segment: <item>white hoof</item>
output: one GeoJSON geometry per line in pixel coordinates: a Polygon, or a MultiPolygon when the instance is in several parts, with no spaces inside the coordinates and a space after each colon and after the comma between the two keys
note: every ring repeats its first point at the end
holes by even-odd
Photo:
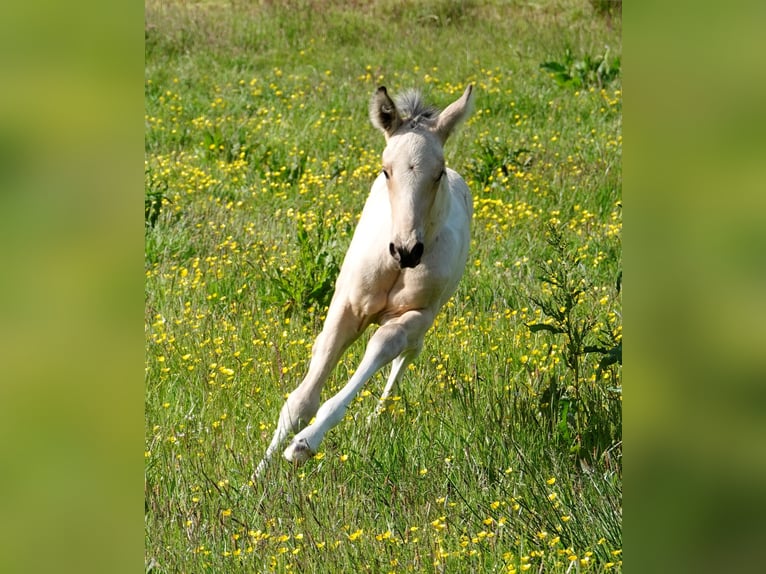
{"type": "Polygon", "coordinates": [[[292,442],[285,450],[283,454],[284,458],[291,462],[298,465],[302,464],[315,454],[305,439],[297,439],[292,442]]]}

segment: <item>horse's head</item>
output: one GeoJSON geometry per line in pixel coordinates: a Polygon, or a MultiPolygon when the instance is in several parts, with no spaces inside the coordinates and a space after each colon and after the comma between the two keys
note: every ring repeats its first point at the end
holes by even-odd
{"type": "Polygon", "coordinates": [[[439,200],[439,195],[446,192],[446,176],[443,146],[455,126],[470,113],[472,87],[470,84],[459,99],[451,104],[442,112],[424,105],[418,93],[409,91],[395,102],[390,98],[385,87],[378,88],[370,103],[370,117],[373,125],[383,131],[387,144],[382,157],[382,176],[385,180],[389,195],[392,213],[392,232],[389,245],[389,252],[402,268],[418,266],[426,246],[428,228],[439,223],[439,217],[444,215],[435,206],[444,205],[439,200]]]}

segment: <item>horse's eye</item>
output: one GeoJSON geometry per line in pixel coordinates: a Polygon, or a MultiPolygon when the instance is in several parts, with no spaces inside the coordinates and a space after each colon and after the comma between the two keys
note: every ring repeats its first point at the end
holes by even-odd
{"type": "Polygon", "coordinates": [[[386,179],[388,180],[389,178],[389,174],[387,170],[386,169],[382,169],[382,172],[386,179]]]}

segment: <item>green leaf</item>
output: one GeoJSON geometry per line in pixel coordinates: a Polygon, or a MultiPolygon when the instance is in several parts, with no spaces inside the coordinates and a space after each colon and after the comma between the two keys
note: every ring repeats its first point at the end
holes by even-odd
{"type": "Polygon", "coordinates": [[[622,344],[621,342],[613,348],[609,350],[601,360],[598,367],[600,371],[611,365],[615,363],[622,365],[622,344]]]}
{"type": "Polygon", "coordinates": [[[525,325],[533,332],[544,331],[552,332],[557,334],[564,333],[566,332],[564,330],[554,325],[548,324],[538,323],[536,324],[529,324],[525,325]]]}
{"type": "Polygon", "coordinates": [[[554,61],[544,62],[544,63],[540,64],[540,68],[550,72],[557,73],[566,73],[566,69],[564,65],[554,61]]]}

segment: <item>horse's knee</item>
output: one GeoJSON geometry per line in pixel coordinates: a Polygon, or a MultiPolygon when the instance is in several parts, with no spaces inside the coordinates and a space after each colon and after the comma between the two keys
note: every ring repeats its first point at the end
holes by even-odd
{"type": "Polygon", "coordinates": [[[308,425],[316,413],[319,407],[319,396],[313,393],[309,394],[301,392],[300,387],[291,393],[287,398],[280,414],[280,419],[279,424],[291,432],[295,432],[308,425]]]}

